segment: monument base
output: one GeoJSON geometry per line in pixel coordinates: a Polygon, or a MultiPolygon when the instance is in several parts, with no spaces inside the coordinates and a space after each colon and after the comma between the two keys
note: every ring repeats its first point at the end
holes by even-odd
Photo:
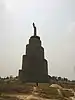
{"type": "Polygon", "coordinates": [[[35,74],[29,74],[22,70],[19,70],[19,77],[21,80],[21,81],[29,83],[49,83],[49,80],[48,75],[38,75],[38,76],[35,74]]]}

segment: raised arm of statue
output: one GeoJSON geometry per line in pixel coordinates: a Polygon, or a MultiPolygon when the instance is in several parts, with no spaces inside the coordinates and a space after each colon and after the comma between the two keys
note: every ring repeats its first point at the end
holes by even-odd
{"type": "Polygon", "coordinates": [[[36,36],[36,27],[34,23],[33,24],[34,32],[34,36],[36,36]]]}

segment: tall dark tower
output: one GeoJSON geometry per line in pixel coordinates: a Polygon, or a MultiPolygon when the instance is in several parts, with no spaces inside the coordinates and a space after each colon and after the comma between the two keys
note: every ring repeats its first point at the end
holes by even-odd
{"type": "Polygon", "coordinates": [[[30,37],[29,42],[30,43],[26,45],[26,55],[23,55],[22,62],[22,70],[19,70],[19,77],[21,81],[30,82],[46,83],[48,82],[48,66],[47,61],[44,57],[44,49],[41,45],[41,41],[39,36],[37,36],[36,31],[36,27],[34,23],[33,22],[34,34],[34,35],[30,37]]]}

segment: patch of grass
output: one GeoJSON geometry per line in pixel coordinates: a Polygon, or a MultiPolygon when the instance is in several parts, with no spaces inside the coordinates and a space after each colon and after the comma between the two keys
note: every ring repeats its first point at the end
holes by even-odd
{"type": "Polygon", "coordinates": [[[32,85],[19,83],[20,84],[12,83],[6,84],[8,83],[4,84],[0,84],[0,93],[27,93],[25,94],[31,93],[32,87],[32,85]]]}
{"type": "Polygon", "coordinates": [[[65,83],[60,83],[59,85],[63,87],[63,88],[67,88],[70,89],[70,88],[74,89],[75,88],[75,84],[65,83]]]}
{"type": "Polygon", "coordinates": [[[38,89],[39,87],[39,96],[45,98],[52,99],[56,99],[61,98],[59,94],[58,93],[57,89],[52,87],[49,87],[49,84],[45,83],[41,83],[41,85],[40,83],[38,89]]]}
{"type": "Polygon", "coordinates": [[[40,91],[40,96],[44,98],[52,99],[56,99],[60,98],[60,97],[57,90],[58,89],[52,88],[45,89],[47,88],[43,89],[40,91]]]}
{"type": "Polygon", "coordinates": [[[62,95],[65,97],[70,98],[68,97],[73,97],[74,95],[71,91],[67,90],[61,90],[62,95]]]}
{"type": "Polygon", "coordinates": [[[16,97],[4,96],[0,96],[0,100],[21,100],[17,98],[16,97]]]}

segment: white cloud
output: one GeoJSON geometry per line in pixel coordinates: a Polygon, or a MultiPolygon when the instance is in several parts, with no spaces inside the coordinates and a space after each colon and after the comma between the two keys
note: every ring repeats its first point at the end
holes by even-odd
{"type": "Polygon", "coordinates": [[[69,26],[68,27],[68,32],[73,33],[75,33],[75,22],[71,22],[69,26]]]}

